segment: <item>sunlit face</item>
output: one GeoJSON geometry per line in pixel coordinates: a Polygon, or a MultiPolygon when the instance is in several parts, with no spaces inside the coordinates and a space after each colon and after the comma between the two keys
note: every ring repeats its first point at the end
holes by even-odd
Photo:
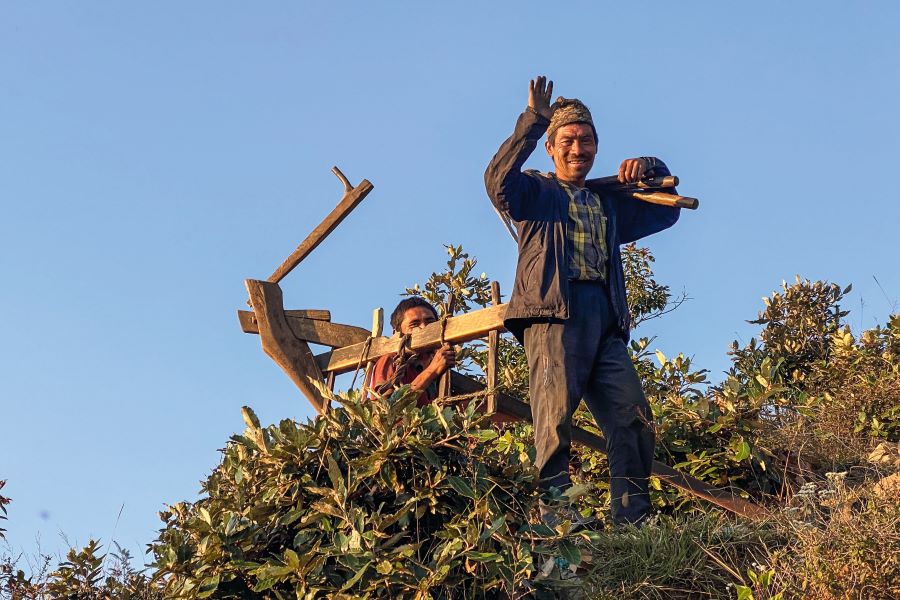
{"type": "Polygon", "coordinates": [[[597,146],[592,127],[585,123],[573,123],[559,128],[556,132],[553,145],[548,138],[545,144],[548,155],[553,159],[557,177],[562,180],[582,185],[587,175],[592,168],[597,151],[597,146]]]}
{"type": "Polygon", "coordinates": [[[422,328],[429,324],[438,321],[434,314],[429,308],[422,306],[415,306],[405,311],[400,326],[400,333],[405,335],[413,332],[414,330],[422,328]]]}

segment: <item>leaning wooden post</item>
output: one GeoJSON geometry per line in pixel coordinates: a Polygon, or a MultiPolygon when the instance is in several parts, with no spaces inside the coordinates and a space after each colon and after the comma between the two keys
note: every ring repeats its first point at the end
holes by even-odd
{"type": "Polygon", "coordinates": [[[342,172],[335,166],[332,171],[344,185],[345,191],[341,201],[329,214],[273,273],[268,279],[269,282],[278,283],[327,237],[343,220],[373,189],[373,185],[365,179],[357,186],[352,186],[342,172]]]}
{"type": "Polygon", "coordinates": [[[327,403],[320,390],[313,382],[322,382],[324,377],[316,362],[307,342],[298,338],[291,329],[284,312],[282,291],[276,283],[247,279],[245,283],[257,322],[263,350],[274,362],[280,366],[320,414],[327,409],[327,403]]]}
{"type": "MultiPolygon", "coordinates": [[[[496,390],[498,379],[498,375],[499,331],[493,330],[488,333],[488,352],[486,372],[486,384],[487,388],[490,392],[487,397],[486,402],[486,413],[491,414],[496,413],[497,405],[497,395],[496,390]]],[[[499,282],[493,280],[491,284],[492,303],[495,307],[501,303],[499,282]]]]}

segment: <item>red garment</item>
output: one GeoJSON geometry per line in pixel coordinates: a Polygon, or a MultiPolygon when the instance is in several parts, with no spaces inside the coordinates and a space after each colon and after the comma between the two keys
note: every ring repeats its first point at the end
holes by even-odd
{"type": "MultiPolygon", "coordinates": [[[[371,372],[369,387],[371,389],[375,389],[380,385],[393,378],[395,371],[394,362],[396,358],[396,354],[391,354],[380,357],[376,362],[371,372]]],[[[425,368],[421,361],[413,359],[409,361],[408,365],[399,382],[398,386],[412,383],[425,368]]],[[[417,401],[418,406],[424,406],[432,402],[436,394],[434,382],[421,392],[417,401]]]]}

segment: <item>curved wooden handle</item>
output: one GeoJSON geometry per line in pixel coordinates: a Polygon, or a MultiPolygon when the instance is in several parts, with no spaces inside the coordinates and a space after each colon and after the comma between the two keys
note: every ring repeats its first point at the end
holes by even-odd
{"type": "Polygon", "coordinates": [[[347,179],[338,168],[334,166],[332,170],[346,188],[342,199],[332,211],[273,273],[267,280],[272,283],[278,283],[327,237],[342,221],[372,190],[373,186],[369,181],[364,179],[358,186],[352,187],[347,179]]]}
{"type": "Polygon", "coordinates": [[[666,206],[684,208],[694,210],[698,208],[699,202],[698,198],[687,197],[659,192],[646,193],[640,192],[634,192],[631,197],[642,201],[666,206]]]}

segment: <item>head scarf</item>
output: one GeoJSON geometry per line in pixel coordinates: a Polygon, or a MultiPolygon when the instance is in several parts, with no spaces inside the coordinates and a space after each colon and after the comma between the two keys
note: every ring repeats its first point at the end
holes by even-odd
{"type": "Polygon", "coordinates": [[[549,139],[560,127],[575,123],[585,123],[590,125],[594,134],[595,140],[597,139],[596,129],[594,125],[590,111],[586,105],[577,99],[567,99],[560,96],[553,105],[555,109],[546,133],[549,139]]]}

